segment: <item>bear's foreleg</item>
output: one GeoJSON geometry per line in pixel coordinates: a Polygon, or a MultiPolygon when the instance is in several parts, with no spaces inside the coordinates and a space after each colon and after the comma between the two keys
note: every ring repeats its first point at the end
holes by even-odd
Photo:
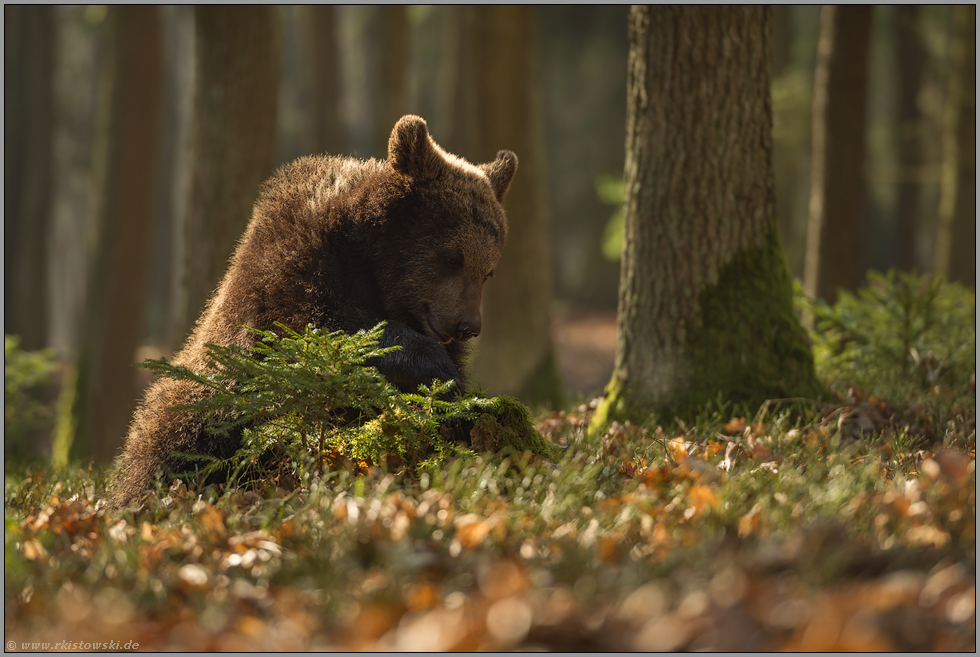
{"type": "Polygon", "coordinates": [[[387,380],[404,392],[417,392],[420,384],[431,385],[433,379],[456,382],[455,390],[451,397],[461,394],[465,388],[465,379],[460,369],[451,357],[446,347],[433,339],[399,323],[389,321],[379,343],[380,347],[401,346],[400,350],[390,352],[381,357],[369,360],[367,364],[376,367],[387,380]]]}

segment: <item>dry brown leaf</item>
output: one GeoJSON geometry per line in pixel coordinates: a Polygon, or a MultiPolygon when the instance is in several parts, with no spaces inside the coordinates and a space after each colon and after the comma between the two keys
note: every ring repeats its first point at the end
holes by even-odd
{"type": "Polygon", "coordinates": [[[747,425],[747,423],[744,417],[736,417],[724,424],[722,428],[725,433],[732,435],[734,435],[742,433],[747,425]]]}
{"type": "Polygon", "coordinates": [[[758,532],[761,527],[761,518],[759,513],[753,510],[738,519],[738,534],[740,538],[745,538],[754,533],[758,532]]]}
{"type": "Polygon", "coordinates": [[[691,487],[688,495],[691,505],[695,510],[695,514],[700,514],[707,508],[713,507],[718,503],[719,499],[716,493],[708,486],[699,484],[691,487]]]}
{"type": "Polygon", "coordinates": [[[703,458],[709,458],[721,453],[725,448],[725,442],[711,440],[705,444],[703,458]]]}
{"type": "Polygon", "coordinates": [[[618,470],[619,474],[620,474],[628,478],[633,478],[637,471],[637,466],[633,462],[629,461],[624,461],[618,470]]]}
{"type": "Polygon", "coordinates": [[[467,548],[472,548],[480,544],[490,533],[499,520],[499,517],[495,514],[488,518],[475,514],[467,514],[456,519],[456,538],[462,547],[467,548]]]}
{"type": "Polygon", "coordinates": [[[441,598],[441,592],[438,586],[430,582],[424,581],[411,584],[405,594],[405,601],[408,608],[413,611],[432,609],[438,604],[441,598]]]}
{"type": "Polygon", "coordinates": [[[25,558],[31,561],[46,561],[48,557],[48,552],[37,539],[30,539],[23,542],[21,546],[21,551],[25,558]]]}
{"type": "Polygon", "coordinates": [[[202,537],[212,544],[223,543],[227,536],[227,529],[225,523],[225,515],[224,511],[208,503],[204,503],[197,515],[200,522],[204,534],[202,537]]]}
{"type": "Polygon", "coordinates": [[[666,445],[668,453],[673,460],[673,461],[678,462],[682,461],[688,457],[687,443],[683,437],[677,437],[669,441],[668,441],[666,445]]]}
{"type": "Polygon", "coordinates": [[[619,560],[621,549],[621,542],[611,537],[602,537],[599,542],[599,551],[600,559],[605,562],[611,564],[616,564],[619,560]]]}

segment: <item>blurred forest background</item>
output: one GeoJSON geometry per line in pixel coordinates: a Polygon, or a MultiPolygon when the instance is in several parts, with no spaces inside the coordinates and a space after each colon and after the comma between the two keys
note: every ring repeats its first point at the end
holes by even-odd
{"type": "MultiPolygon", "coordinates": [[[[24,349],[51,348],[61,364],[50,398],[59,405],[56,435],[77,456],[107,462],[118,449],[147,375],[131,364],[178,349],[218,280],[246,223],[259,185],[277,166],[308,153],[384,158],[390,128],[406,112],[423,115],[436,142],[474,162],[491,160],[500,147],[516,151],[522,164],[506,203],[512,230],[500,269],[485,293],[485,330],[474,365],[477,379],[491,390],[554,405],[600,393],[612,370],[622,225],[621,211],[626,111],[627,6],[450,7],[442,6],[117,7],[5,5],[5,334],[19,335],[24,349]]],[[[975,286],[975,7],[902,5],[869,7],[841,20],[833,47],[821,45],[833,28],[820,6],[775,6],[773,18],[772,83],[777,212],[787,265],[809,293],[832,301],[836,285],[854,289],[871,269],[933,272],[975,286]],[[817,284],[816,264],[824,250],[849,254],[836,279],[817,284]],[[831,237],[807,240],[824,208],[831,237]],[[813,144],[841,144],[817,156],[813,144]]],[[[34,449],[50,454],[51,441],[44,436],[34,449]]]]}

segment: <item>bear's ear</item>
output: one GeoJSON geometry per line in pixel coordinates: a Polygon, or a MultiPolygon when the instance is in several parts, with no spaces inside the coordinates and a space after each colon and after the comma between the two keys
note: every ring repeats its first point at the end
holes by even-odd
{"type": "Polygon", "coordinates": [[[497,158],[492,162],[479,165],[489,179],[493,190],[498,201],[501,202],[509,187],[517,168],[518,160],[516,156],[513,152],[506,150],[502,150],[497,153],[497,158]]]}
{"type": "Polygon", "coordinates": [[[395,171],[411,177],[432,177],[437,173],[443,163],[430,138],[425,120],[416,115],[405,115],[395,124],[390,137],[388,147],[388,158],[390,165],[395,171]]]}

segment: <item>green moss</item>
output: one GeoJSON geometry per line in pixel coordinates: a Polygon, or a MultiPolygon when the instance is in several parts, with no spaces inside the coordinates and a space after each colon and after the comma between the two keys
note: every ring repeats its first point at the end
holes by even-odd
{"type": "Polygon", "coordinates": [[[519,453],[528,451],[551,460],[556,460],[558,456],[557,451],[535,428],[528,408],[515,398],[507,396],[499,396],[491,399],[477,416],[470,434],[472,448],[478,452],[498,452],[511,449],[519,453]]]}
{"type": "Polygon", "coordinates": [[[824,391],[817,379],[809,341],[794,310],[792,299],[792,285],[779,243],[778,231],[773,227],[761,248],[739,252],[720,272],[718,284],[702,291],[700,298],[700,322],[690,333],[689,345],[692,367],[690,386],[683,399],[673,399],[667,407],[676,413],[687,412],[721,395],[726,400],[756,407],[769,398],[790,397],[819,397],[824,391]]]}
{"type": "Polygon", "coordinates": [[[642,394],[614,373],[603,401],[594,414],[590,426],[590,434],[601,432],[612,421],[629,419],[640,424],[654,415],[667,418],[693,416],[707,403],[721,399],[754,409],[770,398],[823,396],[824,391],[817,379],[810,344],[793,308],[791,282],[780,247],[777,229],[773,228],[760,248],[741,251],[720,271],[718,283],[703,290],[699,297],[699,316],[689,323],[687,334],[687,372],[678,380],[686,380],[686,386],[659,400],[642,394]]]}
{"type": "Polygon", "coordinates": [[[588,433],[589,437],[595,437],[603,433],[608,426],[614,421],[623,421],[631,418],[635,419],[649,417],[653,412],[652,406],[644,405],[640,400],[634,399],[631,404],[624,397],[626,387],[614,371],[611,381],[606,387],[603,398],[593,413],[589,423],[588,433]]]}

